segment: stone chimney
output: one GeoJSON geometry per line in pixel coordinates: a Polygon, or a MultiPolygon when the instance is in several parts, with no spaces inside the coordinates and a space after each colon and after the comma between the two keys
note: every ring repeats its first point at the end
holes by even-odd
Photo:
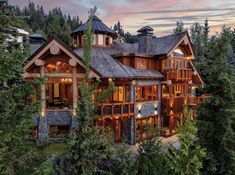
{"type": "Polygon", "coordinates": [[[146,53],[146,54],[150,52],[152,50],[153,44],[153,29],[151,27],[147,26],[146,26],[144,27],[143,27],[137,31],[138,33],[138,41],[139,45],[138,47],[138,51],[142,53],[146,53]]]}

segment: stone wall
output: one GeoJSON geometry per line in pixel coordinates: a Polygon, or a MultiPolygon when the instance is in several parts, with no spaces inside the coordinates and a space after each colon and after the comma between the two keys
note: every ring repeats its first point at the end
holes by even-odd
{"type": "MultiPolygon", "coordinates": [[[[45,116],[44,117],[40,116],[38,121],[38,137],[40,141],[41,141],[45,140],[48,136],[49,130],[49,125],[67,125],[71,126],[72,124],[72,113],[70,111],[64,110],[49,110],[51,111],[47,111],[45,116]]],[[[36,116],[37,118],[39,117],[37,116],[36,116]]]]}

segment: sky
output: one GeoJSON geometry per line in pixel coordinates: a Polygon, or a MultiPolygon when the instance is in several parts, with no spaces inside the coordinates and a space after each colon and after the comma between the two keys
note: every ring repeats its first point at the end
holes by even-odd
{"type": "Polygon", "coordinates": [[[235,0],[8,0],[10,5],[17,5],[22,8],[27,5],[30,1],[43,6],[46,12],[55,7],[60,7],[63,12],[72,16],[78,15],[84,21],[86,21],[88,14],[88,10],[97,5],[97,10],[96,15],[108,26],[112,26],[119,20],[125,31],[135,34],[138,29],[144,26],[148,25],[153,28],[156,36],[163,36],[172,33],[174,26],[175,28],[176,21],[180,20],[185,24],[185,28],[189,28],[195,21],[203,24],[206,18],[208,18],[210,27],[210,35],[220,31],[222,25],[225,25],[233,27],[235,26],[235,0]]]}

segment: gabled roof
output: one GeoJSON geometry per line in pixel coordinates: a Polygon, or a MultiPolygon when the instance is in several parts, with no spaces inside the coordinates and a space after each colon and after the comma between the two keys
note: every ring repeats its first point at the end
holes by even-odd
{"type": "MultiPolygon", "coordinates": [[[[162,37],[153,37],[152,42],[153,40],[153,45],[152,50],[148,53],[146,54],[151,55],[168,55],[177,44],[186,36],[188,36],[187,32],[183,32],[181,33],[173,34],[162,37]]],[[[124,52],[131,53],[137,53],[141,54],[138,49],[139,45],[138,41],[137,43],[132,44],[126,43],[116,43],[116,46],[124,52]]]]}
{"type": "MultiPolygon", "coordinates": [[[[83,60],[68,47],[68,46],[55,36],[51,36],[48,40],[37,49],[27,60],[27,62],[23,69],[27,70],[31,65],[33,65],[35,60],[39,58],[48,50],[50,50],[50,47],[55,44],[58,46],[56,47],[58,47],[72,58],[75,58],[76,62],[82,66],[83,67],[84,67],[83,60]]],[[[100,77],[100,75],[91,65],[91,69],[94,76],[100,77]]]]}
{"type": "Polygon", "coordinates": [[[169,54],[170,51],[179,43],[181,39],[187,35],[187,32],[183,32],[181,33],[180,33],[169,35],[162,37],[157,38],[153,38],[153,49],[152,54],[157,55],[169,54]]]}
{"type": "MultiPolygon", "coordinates": [[[[98,18],[98,17],[94,15],[92,18],[93,22],[92,20],[92,29],[94,32],[101,33],[105,33],[113,35],[116,35],[116,32],[111,29],[106,25],[102,22],[102,20],[98,18]]],[[[87,22],[84,24],[83,24],[77,28],[77,29],[72,32],[72,34],[77,33],[84,33],[86,29],[87,23],[87,22]]]]}

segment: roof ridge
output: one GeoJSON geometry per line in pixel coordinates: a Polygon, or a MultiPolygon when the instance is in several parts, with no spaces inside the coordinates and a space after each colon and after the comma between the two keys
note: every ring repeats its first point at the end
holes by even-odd
{"type": "Polygon", "coordinates": [[[181,35],[189,33],[187,31],[183,31],[185,32],[175,33],[171,34],[160,37],[152,38],[154,39],[158,39],[167,37],[177,35],[181,35]]]}

